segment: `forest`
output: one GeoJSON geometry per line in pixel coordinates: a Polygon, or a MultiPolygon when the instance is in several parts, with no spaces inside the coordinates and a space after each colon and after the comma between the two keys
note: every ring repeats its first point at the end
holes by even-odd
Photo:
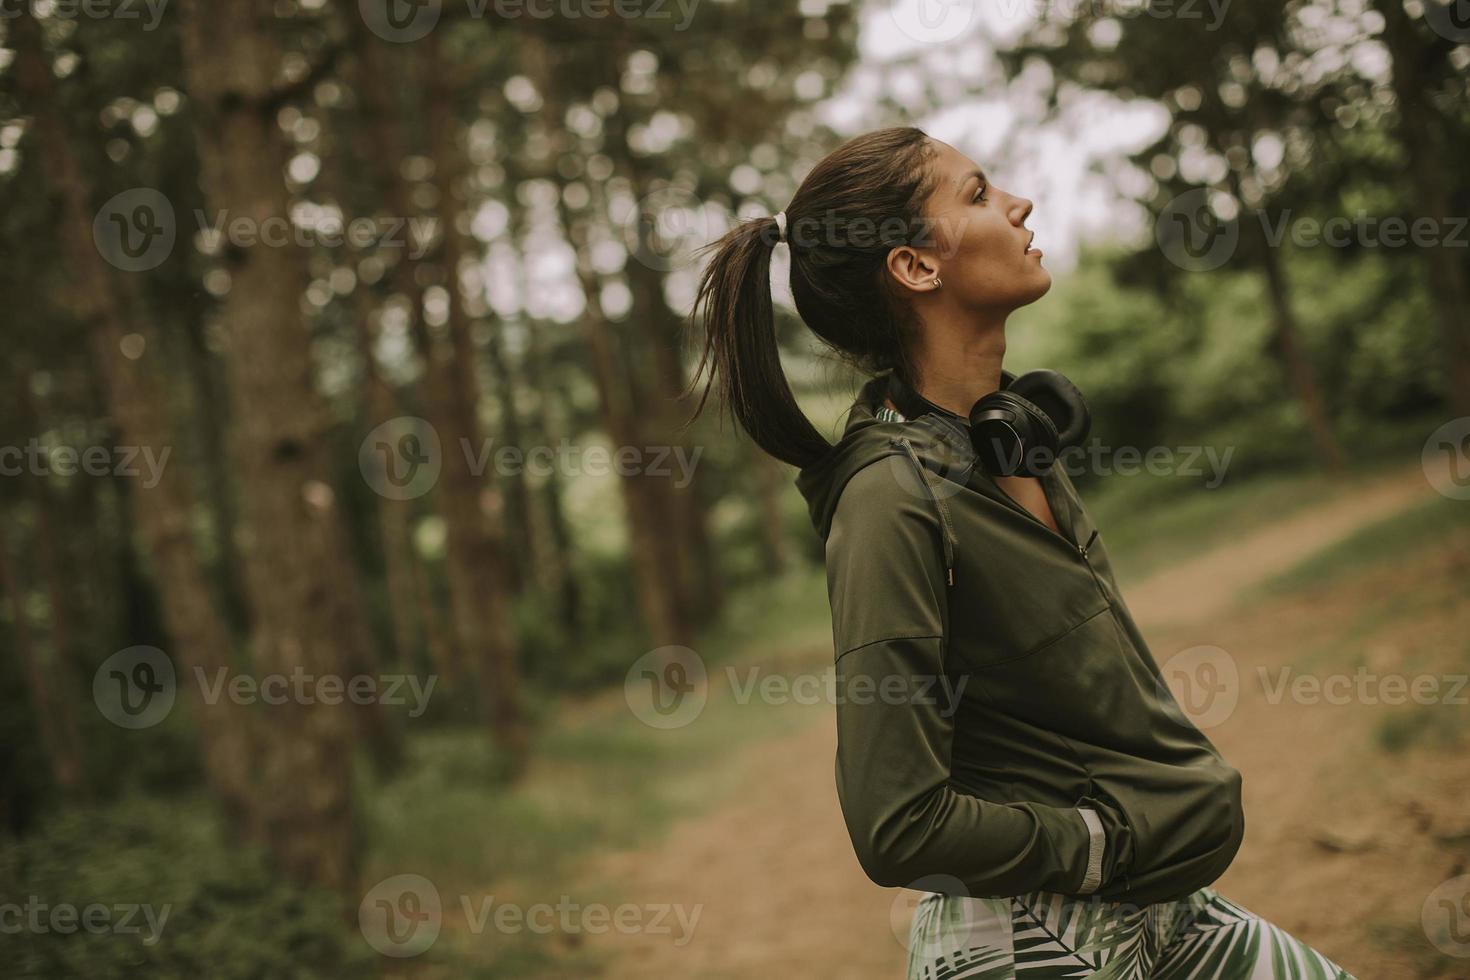
{"type": "MultiPolygon", "coordinates": [[[[721,920],[716,902],[740,869],[689,847],[661,879],[659,841],[713,807],[778,865],[804,862],[797,832],[760,835],[738,809],[744,769],[787,762],[779,740],[830,722],[831,704],[742,703],[746,666],[787,676],[830,666],[824,555],[790,468],[759,451],[697,383],[702,327],[690,314],[706,245],[740,221],[780,211],[811,167],[850,135],[914,124],[966,151],[1036,204],[1056,287],[1014,320],[1008,368],[1056,367],[1085,391],[1112,465],[1076,476],[1131,583],[1176,566],[1207,590],[1233,573],[1180,565],[1231,541],[1270,543],[1270,519],[1361,513],[1291,561],[1247,550],[1234,565],[1291,575],[1258,583],[1320,617],[1291,625],[1346,672],[1411,618],[1413,671],[1465,671],[1470,559],[1470,25],[1442,0],[1285,0],[1194,8],[1168,3],[941,4],[954,31],[902,0],[458,2],[454,0],[0,0],[0,284],[6,352],[0,406],[0,954],[11,977],[635,976],[763,974],[791,961],[697,954],[781,917],[721,920]],[[697,651],[710,676],[707,714],[676,731],[635,715],[639,670],[673,650],[697,651]],[[640,959],[582,909],[646,909],[678,898],[665,924],[692,934],[690,961],[656,928],[638,930],[665,958],[640,959]],[[404,915],[433,925],[406,945],[394,922],[404,915]],[[1195,466],[1145,467],[1150,446],[1195,466]],[[561,927],[535,928],[537,908],[561,908],[561,927]]],[[[1349,707],[1388,771],[1464,774],[1465,709],[1413,704],[1380,718],[1378,705],[1349,707]]],[[[786,370],[807,415],[833,439],[862,377],[813,338],[792,307],[779,255],[772,272],[786,370]]],[[[1384,976],[1453,976],[1470,944],[1436,937],[1414,898],[1378,933],[1353,920],[1384,976]]],[[[1449,880],[1470,868],[1470,825],[1441,783],[1416,795],[1434,823],[1417,858],[1449,880]]],[[[799,785],[830,794],[831,749],[819,740],[799,785]]],[[[1227,727],[1269,757],[1268,731],[1233,719],[1227,727]]],[[[1178,641],[1232,647],[1202,625],[1178,641]]],[[[1344,766],[1355,743],[1323,737],[1344,766]]]]}

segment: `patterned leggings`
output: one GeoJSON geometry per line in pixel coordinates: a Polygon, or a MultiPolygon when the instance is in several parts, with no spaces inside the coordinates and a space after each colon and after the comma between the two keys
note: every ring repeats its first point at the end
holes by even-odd
{"type": "Polygon", "coordinates": [[[1206,886],[1179,901],[1140,906],[1038,892],[1011,898],[967,898],[928,893],[917,903],[910,935],[908,980],[1060,980],[1064,978],[1103,978],[1117,980],[1355,980],[1347,972],[1304,943],[1206,886]]]}

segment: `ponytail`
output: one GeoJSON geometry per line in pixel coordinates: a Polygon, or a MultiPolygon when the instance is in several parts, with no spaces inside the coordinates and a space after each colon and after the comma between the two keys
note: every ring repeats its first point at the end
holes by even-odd
{"type": "Polygon", "coordinates": [[[718,386],[723,402],[754,441],[770,456],[804,469],[832,447],[801,411],[782,371],[771,298],[770,263],[777,240],[788,240],[791,250],[791,290],[799,315],[811,330],[858,369],[873,374],[895,369],[908,374],[907,349],[916,326],[912,311],[895,297],[885,263],[891,249],[931,235],[922,207],[933,188],[933,146],[925,133],[915,127],[893,127],[851,138],[815,165],[786,207],[792,234],[784,235],[775,217],[745,221],[700,251],[715,251],[703,273],[691,314],[692,323],[705,308],[704,351],[686,396],[707,370],[709,379],[693,417],[702,412],[711,387],[718,386]]]}
{"type": "Polygon", "coordinates": [[[801,469],[822,456],[831,446],[800,409],[782,369],[771,297],[770,264],[780,230],[774,218],[765,217],[741,223],[704,250],[715,249],[715,256],[703,272],[692,315],[705,307],[705,348],[690,385],[691,390],[707,369],[710,378],[694,414],[702,412],[711,387],[718,386],[723,404],[732,411],[740,425],[766,453],[801,469]]]}

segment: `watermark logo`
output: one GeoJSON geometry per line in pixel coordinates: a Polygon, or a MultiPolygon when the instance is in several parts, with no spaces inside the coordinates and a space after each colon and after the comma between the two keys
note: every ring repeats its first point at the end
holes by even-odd
{"type": "Polygon", "coordinates": [[[1158,697],[1166,705],[1179,709],[1183,720],[1202,730],[1225,722],[1233,713],[1239,701],[1240,691],[1239,671],[1234,658],[1223,648],[1212,645],[1197,645],[1177,652],[1161,665],[1158,697]]]}
{"type": "Polygon", "coordinates": [[[923,499],[946,499],[958,493],[967,486],[978,464],[968,431],[958,423],[927,415],[907,423],[920,427],[922,448],[916,447],[912,440],[895,440],[893,453],[886,460],[890,475],[906,494],[923,499]],[[931,439],[928,433],[936,433],[931,439]]]}
{"type": "Polygon", "coordinates": [[[1470,500],[1470,415],[1450,420],[1434,430],[1424,444],[1421,455],[1421,464],[1427,480],[1442,496],[1458,500],[1470,500]]]}
{"type": "Polygon", "coordinates": [[[400,416],[383,423],[367,434],[359,447],[359,468],[366,482],[379,495],[392,500],[410,500],[426,494],[436,485],[442,469],[442,450],[438,433],[430,423],[420,417],[400,416]]]}
{"type": "MultiPolygon", "coordinates": [[[[257,676],[232,672],[224,665],[209,671],[198,665],[191,670],[203,705],[213,707],[223,699],[238,705],[363,705],[374,704],[407,708],[408,718],[418,718],[426,711],[438,680],[435,674],[425,679],[413,674],[353,675],[349,677],[331,673],[314,674],[297,665],[288,673],[274,673],[257,676]]],[[[166,653],[156,647],[136,645],[109,656],[93,677],[93,698],[102,716],[123,728],[138,729],[153,727],[169,715],[177,697],[179,686],[174,665],[166,653]]]]}
{"type": "Polygon", "coordinates": [[[358,917],[360,931],[369,945],[383,955],[400,958],[417,956],[428,950],[436,941],[442,927],[443,913],[440,895],[432,881],[418,874],[400,874],[385,879],[368,891],[359,906],[358,917]]]}
{"type": "MultiPolygon", "coordinates": [[[[1152,446],[1108,445],[1095,437],[1084,444],[1069,446],[1056,453],[1042,445],[1025,446],[1018,440],[1008,446],[996,445],[986,456],[1018,466],[1018,472],[1059,470],[1074,478],[1084,474],[1099,476],[1131,476],[1146,473],[1153,476],[1199,477],[1204,489],[1215,489],[1222,485],[1237,447],[1212,445],[1152,446]]],[[[905,449],[895,452],[887,460],[891,476],[905,493],[927,499],[930,495],[943,500],[972,485],[971,476],[979,461],[971,448],[959,448],[969,435],[958,434],[934,440],[925,439],[922,453],[915,449],[918,465],[905,449]]],[[[949,423],[926,417],[918,422],[936,428],[946,425],[958,433],[960,423],[949,423]]]]}
{"type": "Polygon", "coordinates": [[[442,0],[359,0],[359,12],[364,22],[373,33],[382,39],[391,43],[409,43],[420,40],[429,34],[439,22],[442,15],[442,0]]]}
{"type": "MultiPolygon", "coordinates": [[[[193,211],[195,247],[203,254],[216,255],[227,249],[273,248],[398,249],[415,259],[425,255],[439,235],[438,217],[363,216],[350,219],[332,210],[317,209],[309,222],[304,215],[273,214],[262,217],[219,211],[211,214],[197,208],[193,211]]],[[[121,271],[138,272],[155,269],[171,255],[179,233],[178,220],[171,201],[157,189],[141,187],[122,192],[106,202],[94,217],[93,241],[103,258],[121,271]]]]}
{"type": "Polygon", "coordinates": [[[638,719],[651,727],[664,730],[682,728],[697,719],[704,709],[708,699],[708,678],[704,661],[694,650],[681,646],[665,646],[650,651],[637,659],[627,673],[624,687],[625,699],[630,709],[638,719]]]}
{"type": "Polygon", "coordinates": [[[1470,0],[1424,0],[1423,4],[1425,21],[1436,34],[1453,43],[1460,44],[1470,42],[1470,0]]]}
{"type": "Polygon", "coordinates": [[[975,20],[976,0],[893,0],[889,9],[890,18],[901,33],[918,42],[928,44],[942,44],[956,39],[967,31],[975,20]]]}
{"type": "MultiPolygon", "coordinates": [[[[607,905],[599,903],[581,903],[564,894],[555,903],[541,902],[526,905],[496,900],[495,895],[457,895],[458,910],[470,935],[479,936],[490,930],[500,934],[603,934],[613,930],[622,935],[644,934],[673,936],[672,945],[683,948],[691,941],[704,906],[660,903],[607,905]]],[[[387,956],[406,958],[421,955],[435,943],[443,926],[445,904],[432,881],[417,874],[400,874],[381,881],[366,894],[359,906],[359,928],[371,948],[387,956]]]]}
{"type": "Polygon", "coordinates": [[[1222,219],[1210,205],[1211,192],[1204,188],[1196,188],[1171,199],[1157,217],[1155,224],[1155,238],[1162,252],[1171,263],[1187,271],[1208,271],[1218,268],[1230,259],[1238,246],[1239,228],[1237,221],[1222,219]]]}
{"type": "Polygon", "coordinates": [[[975,936],[983,927],[983,920],[994,912],[986,900],[973,899],[963,882],[957,877],[945,874],[935,874],[919,878],[901,889],[890,905],[889,922],[894,935],[902,947],[921,960],[930,961],[971,947],[975,936]]]}
{"type": "Polygon", "coordinates": [[[141,645],[120,650],[109,657],[97,670],[93,679],[93,698],[101,714],[119,727],[136,730],[153,727],[169,715],[176,697],[176,681],[174,667],[169,657],[157,647],[141,645]]]}
{"type": "Polygon", "coordinates": [[[1427,937],[1437,949],[1449,956],[1459,958],[1470,958],[1470,875],[1461,875],[1444,882],[1428,894],[1421,909],[1421,923],[1427,937]]]}
{"type": "Polygon", "coordinates": [[[153,188],[139,187],[119,193],[105,203],[94,218],[93,235],[95,245],[105,260],[118,269],[129,272],[149,271],[161,265],[171,253],[176,240],[177,228],[173,206],[165,195],[153,188]]]}
{"type": "Polygon", "coordinates": [[[652,192],[631,205],[615,204],[613,210],[614,222],[621,228],[625,244],[634,260],[651,269],[666,272],[692,265],[695,250],[713,237],[716,230],[704,202],[684,188],[671,187],[652,192]]]}

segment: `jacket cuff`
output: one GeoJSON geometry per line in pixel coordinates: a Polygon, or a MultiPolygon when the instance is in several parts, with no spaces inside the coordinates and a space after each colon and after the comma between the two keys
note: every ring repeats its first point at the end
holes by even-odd
{"type": "Polygon", "coordinates": [[[1106,846],[1106,834],[1101,820],[1095,810],[1089,807],[1078,807],[1078,811],[1087,826],[1089,834],[1088,860],[1082,884],[1077,894],[1087,895],[1096,891],[1103,882],[1103,862],[1106,846]]]}

